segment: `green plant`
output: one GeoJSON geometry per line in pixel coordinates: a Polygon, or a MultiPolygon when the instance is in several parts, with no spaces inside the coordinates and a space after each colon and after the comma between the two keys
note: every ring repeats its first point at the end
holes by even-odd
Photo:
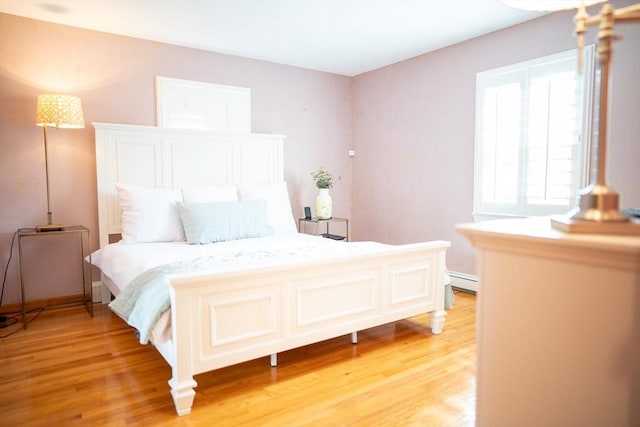
{"type": "Polygon", "coordinates": [[[321,167],[316,171],[312,172],[311,175],[315,182],[317,188],[321,189],[325,189],[332,188],[333,184],[333,179],[332,175],[321,167]]]}

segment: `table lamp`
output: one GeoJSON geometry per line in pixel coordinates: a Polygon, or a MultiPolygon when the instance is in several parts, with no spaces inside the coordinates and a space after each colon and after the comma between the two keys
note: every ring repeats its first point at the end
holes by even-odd
{"type": "Polygon", "coordinates": [[[640,235],[640,225],[631,221],[629,217],[619,209],[619,194],[606,184],[606,154],[608,133],[607,129],[609,117],[608,103],[609,99],[610,73],[613,42],[619,38],[614,31],[614,24],[629,22],[640,22],[640,3],[617,9],[608,3],[604,3],[599,15],[591,16],[586,12],[586,6],[605,1],[601,0],[502,0],[507,5],[527,10],[544,10],[548,11],[571,8],[579,8],[574,18],[579,52],[581,53],[584,43],[584,36],[589,26],[599,26],[598,39],[598,52],[601,76],[600,80],[599,97],[598,141],[594,150],[596,154],[592,183],[580,192],[578,206],[564,216],[552,218],[551,223],[553,228],[566,232],[640,235]]]}

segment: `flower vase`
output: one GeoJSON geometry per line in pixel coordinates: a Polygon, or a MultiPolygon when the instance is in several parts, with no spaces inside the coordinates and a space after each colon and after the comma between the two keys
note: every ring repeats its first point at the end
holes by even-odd
{"type": "Polygon", "coordinates": [[[316,214],[318,219],[330,219],[332,216],[332,201],[331,197],[329,193],[329,189],[325,188],[319,190],[318,195],[316,199],[316,214]]]}

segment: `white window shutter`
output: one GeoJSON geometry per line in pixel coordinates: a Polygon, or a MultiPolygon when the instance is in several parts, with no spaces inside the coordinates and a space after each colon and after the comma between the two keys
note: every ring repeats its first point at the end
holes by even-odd
{"type": "Polygon", "coordinates": [[[240,133],[251,133],[251,90],[247,88],[156,76],[157,120],[159,127],[172,128],[193,129],[240,133]]]}
{"type": "MultiPolygon", "coordinates": [[[[587,65],[584,77],[577,76],[577,56],[575,50],[494,70],[478,73],[476,83],[476,139],[475,162],[474,213],[477,218],[543,215],[566,213],[575,203],[577,190],[585,184],[586,143],[591,139],[578,137],[588,131],[589,108],[580,107],[591,98],[593,67],[587,65]]],[[[585,53],[585,60],[593,62],[593,45],[585,53]]]]}

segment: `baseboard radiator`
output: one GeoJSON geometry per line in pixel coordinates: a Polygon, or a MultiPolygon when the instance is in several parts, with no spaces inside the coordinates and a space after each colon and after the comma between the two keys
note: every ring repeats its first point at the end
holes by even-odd
{"type": "Polygon", "coordinates": [[[451,278],[451,283],[453,288],[459,289],[463,291],[476,293],[478,290],[478,277],[476,276],[464,273],[452,271],[449,271],[449,275],[451,278]]]}

